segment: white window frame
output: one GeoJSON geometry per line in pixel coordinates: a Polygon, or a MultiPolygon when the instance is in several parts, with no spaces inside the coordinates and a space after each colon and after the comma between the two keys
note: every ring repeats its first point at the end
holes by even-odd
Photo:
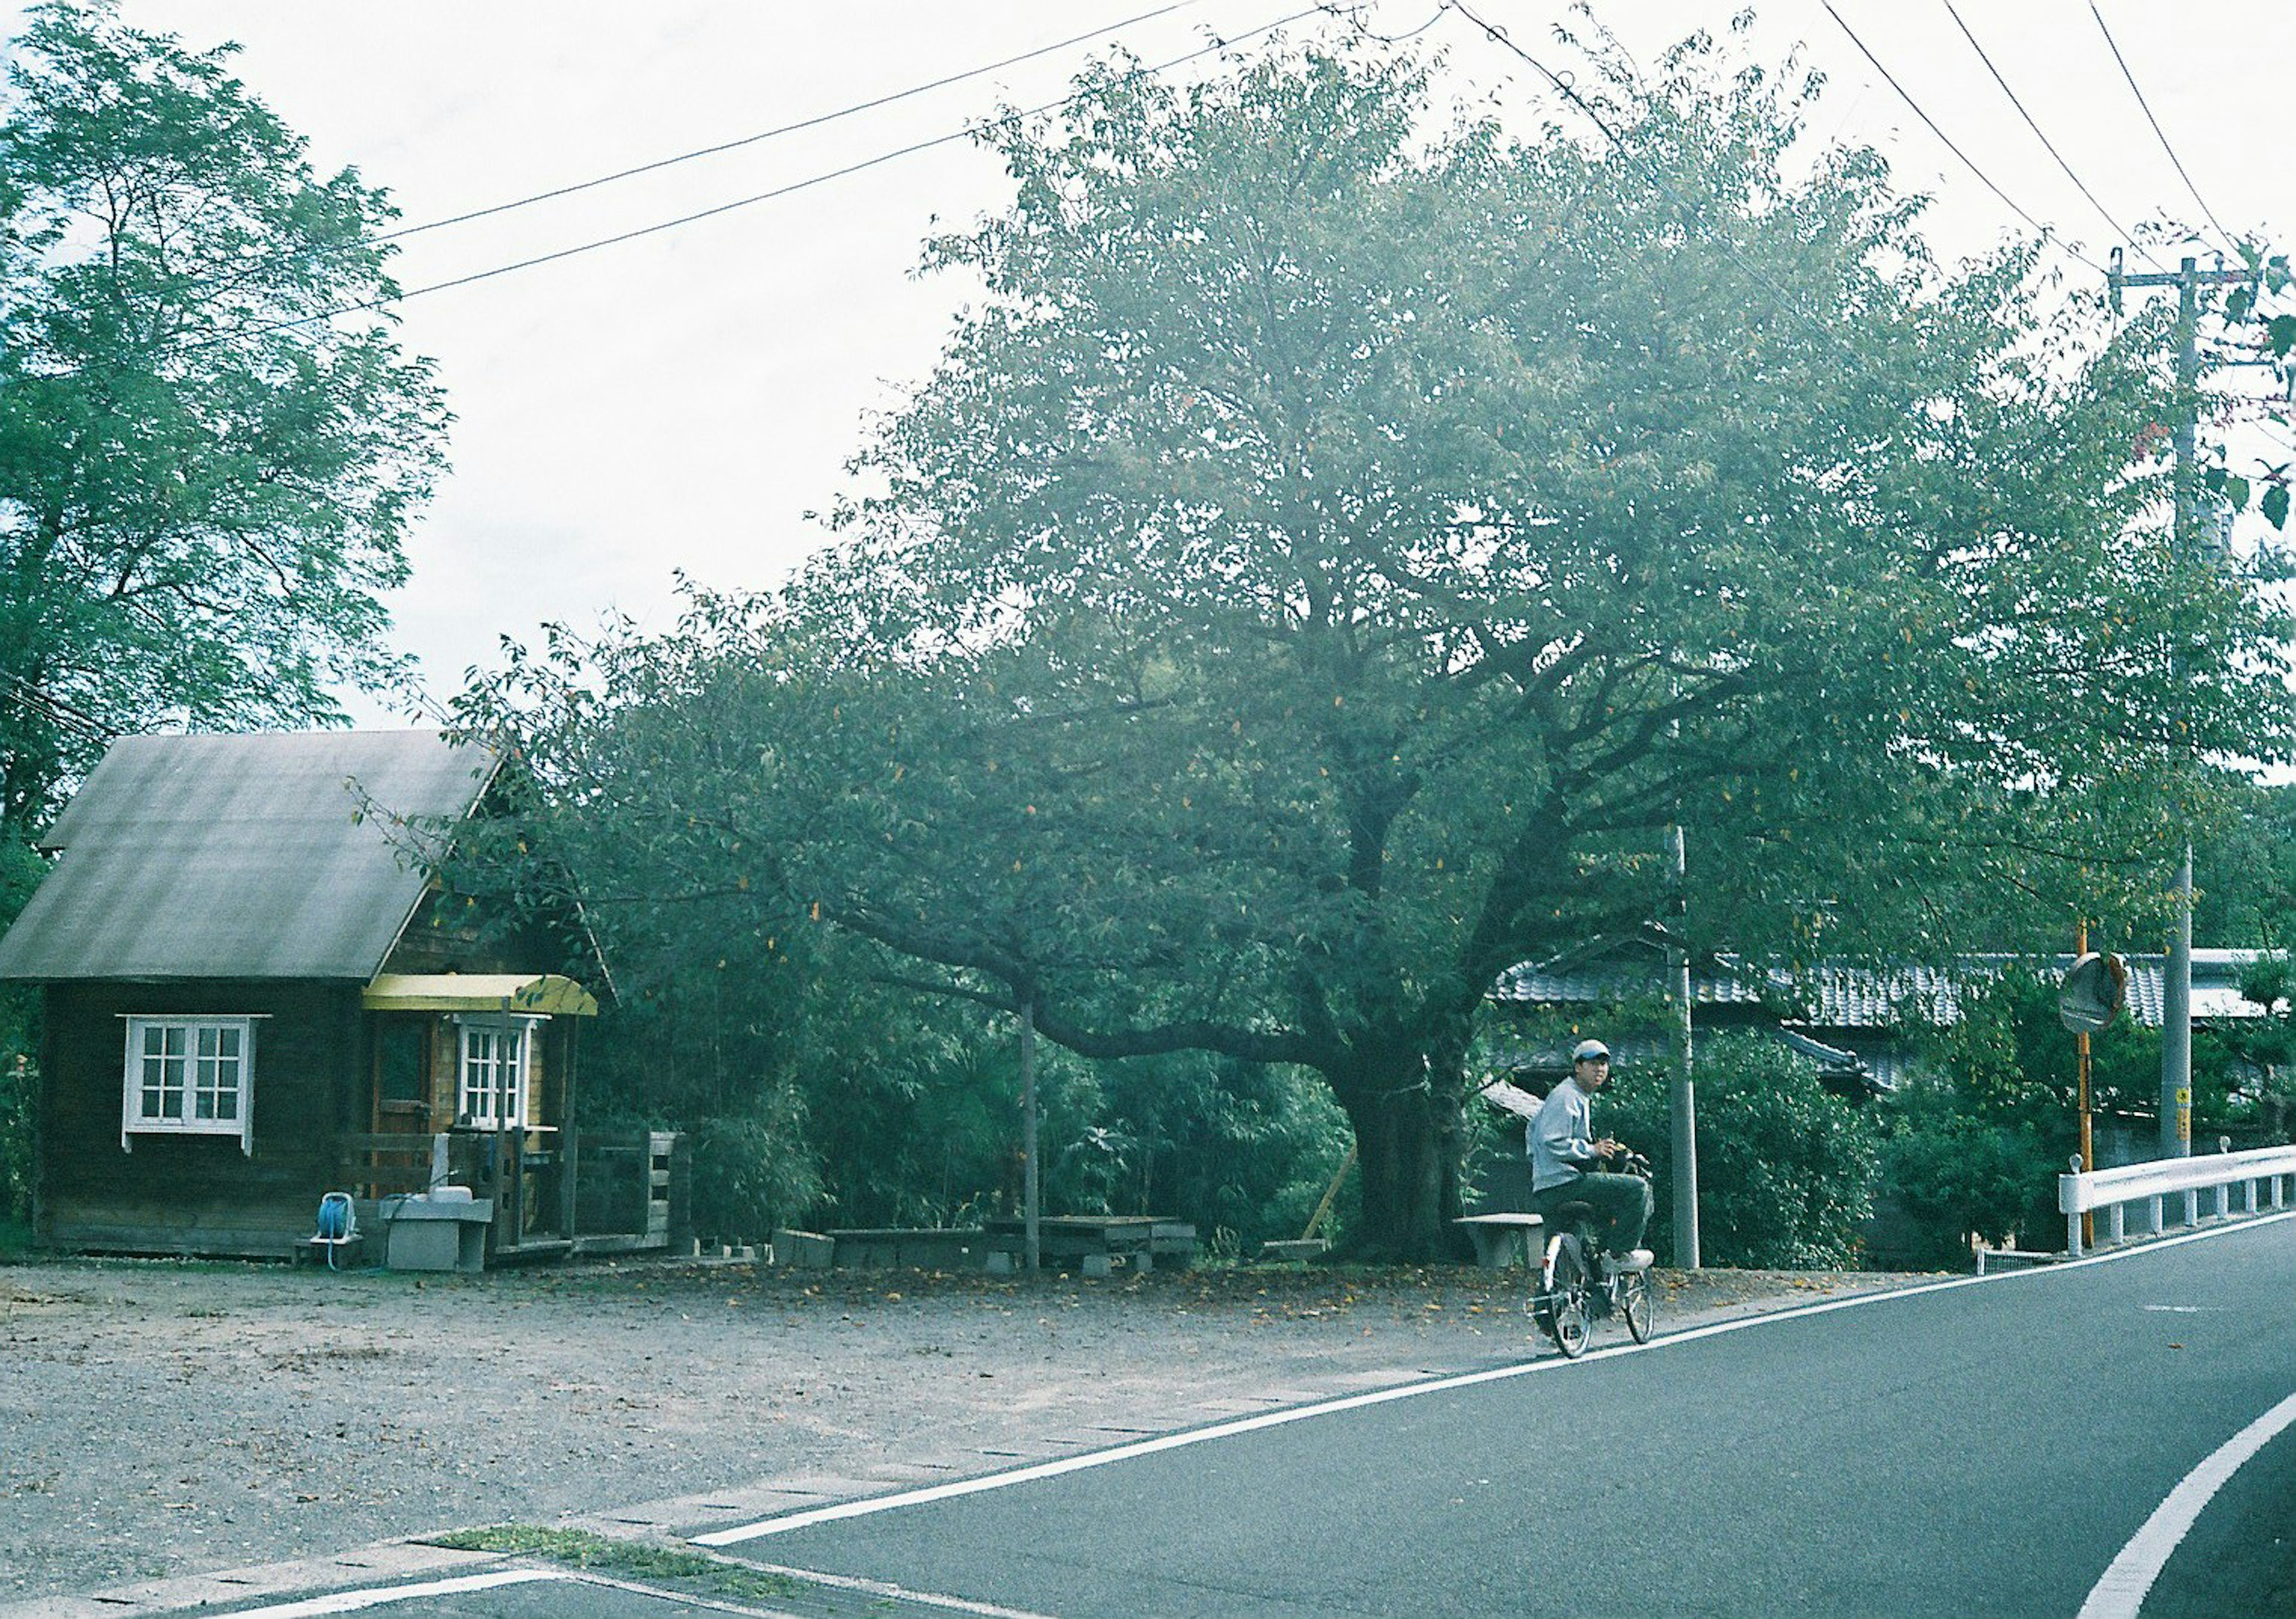
{"type": "Polygon", "coordinates": [[[251,1157],[257,1026],[260,1014],[132,1014],[125,1016],[121,1139],[122,1151],[132,1151],[135,1135],[215,1135],[237,1137],[243,1155],[251,1157]],[[170,1116],[165,1107],[171,1094],[179,1110],[170,1116]],[[232,1111],[226,1117],[218,1110],[227,1095],[232,1111]],[[176,1049],[169,1050],[168,1034],[178,1036],[176,1049]]]}
{"type": "Polygon", "coordinates": [[[534,1032],[545,1018],[462,1015],[455,1018],[458,1027],[455,1078],[455,1122],[458,1127],[491,1130],[527,1129],[534,1032]],[[473,1084],[474,1045],[492,1046],[507,1039],[507,1053],[497,1048],[475,1059],[486,1065],[487,1074],[473,1084]]]}

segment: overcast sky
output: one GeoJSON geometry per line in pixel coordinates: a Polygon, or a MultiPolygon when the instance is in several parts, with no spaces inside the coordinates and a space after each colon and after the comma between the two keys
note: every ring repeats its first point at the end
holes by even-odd
{"type": "MultiPolygon", "coordinates": [[[[613,609],[660,629],[672,623],[676,569],[718,588],[769,585],[824,537],[806,515],[832,500],[867,421],[930,369],[964,287],[911,274],[933,220],[965,222],[1005,200],[996,163],[955,142],[690,225],[406,302],[404,342],[436,360],[456,416],[450,474],[411,538],[412,584],[392,601],[398,638],[441,697],[546,620],[588,626],[613,609]]],[[[1118,40],[1153,64],[1300,12],[1306,0],[1200,0],[1156,11],[1158,0],[850,0],[830,5],[667,0],[612,5],[560,0],[123,0],[127,20],[201,47],[236,39],[242,79],[309,142],[316,166],[355,165],[417,225],[822,115],[1125,22],[1100,38],[794,135],[407,240],[396,274],[414,290],[789,186],[962,128],[999,104],[1055,101],[1078,62],[1118,40]]],[[[2226,229],[2287,242],[2296,215],[2296,166],[2287,159],[2296,3],[2096,3],[2191,181],[2226,229]]],[[[2046,137],[2120,226],[2163,215],[2210,227],[2123,78],[2087,0],[1956,0],[1960,15],[2046,137]]],[[[1880,63],[2012,200],[2101,263],[2119,236],[2039,143],[1958,27],[1946,0],[1833,0],[1880,63]]],[[[1799,44],[1830,78],[1815,133],[1880,144],[1906,187],[1936,192],[1932,241],[1957,256],[2030,228],[1948,150],[1816,0],[1769,0],[1755,37],[1768,55],[1799,44]]],[[[1457,94],[1488,97],[1523,127],[1554,104],[1538,73],[1433,0],[1382,0],[1357,9],[1364,26],[1443,48],[1457,94]]],[[[1639,0],[1598,8],[1643,60],[1693,27],[1724,28],[1734,7],[1639,0]]],[[[1551,0],[1467,0],[1536,56],[1560,67],[1551,0]]],[[[398,723],[396,715],[359,702],[361,723],[398,723]]],[[[1294,37],[1342,26],[1312,12],[1294,37]]],[[[2067,276],[2096,280],[2090,266],[2060,256],[2067,276]]]]}

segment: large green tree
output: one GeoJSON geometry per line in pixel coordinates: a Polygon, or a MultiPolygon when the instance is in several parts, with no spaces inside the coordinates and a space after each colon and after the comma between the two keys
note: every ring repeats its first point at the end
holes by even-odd
{"type": "Polygon", "coordinates": [[[2290,731],[2279,623],[2252,582],[2172,556],[2137,442],[2167,397],[2159,329],[2045,314],[2022,254],[1940,273],[1873,152],[1799,148],[1809,85],[1737,64],[1697,38],[1645,79],[1596,42],[1581,84],[1615,138],[1435,124],[1422,69],[1382,53],[1268,53],[1185,92],[1111,61],[1054,123],[1012,122],[994,136],[1017,183],[1009,210],[931,245],[928,264],[979,282],[939,368],[873,435],[831,550],[785,593],[741,602],[702,598],[676,635],[560,643],[473,697],[473,723],[524,726],[538,769],[586,822],[645,846],[662,885],[758,893],[761,932],[820,924],[877,943],[891,977],[1028,1011],[1052,1040],[1099,1058],[1191,1048],[1319,1073],[1349,1117],[1362,1158],[1359,1244],[1406,1257],[1439,1252],[1454,1211],[1470,1018],[1502,968],[1669,908],[1661,829],[1690,828],[1690,927],[1737,949],[1943,949],[2106,902],[2158,902],[2169,827],[2210,803],[2194,754],[2280,755],[2290,731]]]}
{"type": "Polygon", "coordinates": [[[395,213],[354,171],[316,176],[302,143],[229,72],[233,46],[203,53],[126,26],[108,4],[56,3],[36,7],[10,50],[0,121],[0,829],[36,827],[111,732],[160,725],[207,728],[324,723],[340,717],[333,691],[388,683],[395,670],[380,593],[403,581],[402,535],[439,471],[446,414],[427,364],[402,355],[382,315],[332,313],[388,303],[390,247],[374,240],[395,213]]]}

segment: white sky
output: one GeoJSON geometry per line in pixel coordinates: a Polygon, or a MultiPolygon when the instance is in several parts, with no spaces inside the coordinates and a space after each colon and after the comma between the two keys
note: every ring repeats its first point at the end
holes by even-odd
{"type": "MultiPolygon", "coordinates": [[[[456,415],[451,472],[410,540],[413,583],[392,601],[398,636],[443,698],[507,635],[531,643],[547,620],[585,628],[616,609],[658,630],[674,622],[673,570],[722,588],[768,585],[824,537],[804,514],[828,506],[871,413],[929,371],[964,287],[910,275],[933,220],[966,222],[1006,196],[994,160],[955,143],[706,221],[404,304],[405,345],[436,360],[456,415]]],[[[127,20],[201,47],[237,39],[240,76],[308,142],[322,171],[353,163],[417,225],[826,113],[1151,12],[1161,0],[844,0],[831,5],[674,0],[611,5],[573,0],[122,0],[127,20]]],[[[1059,98],[1074,67],[1106,38],[825,126],[556,201],[408,239],[396,270],[414,289],[772,190],[961,127],[1004,100],[1026,106],[1059,98]]],[[[2296,246],[2296,165],[2286,161],[2288,64],[2296,61],[2296,6],[2288,0],[2096,0],[2177,154],[2225,226],[2296,246]]],[[[2120,224],[2202,217],[2122,78],[2086,0],[1956,0],[1961,14],[2050,140],[2120,224]]],[[[2116,236],[2041,147],[1958,29],[1945,0],[1833,0],[1842,17],[1935,121],[2022,207],[2102,261],[2116,236]]],[[[1936,192],[1931,240],[1956,257],[2026,227],[1941,145],[1816,0],[1768,0],[1756,35],[1768,57],[1798,40],[1831,80],[1814,132],[1876,143],[1894,157],[1901,186],[1936,192]]],[[[1307,0],[1194,0],[1116,36],[1154,63],[1300,10],[1307,0]]],[[[1553,104],[1538,75],[1452,13],[1422,37],[1446,48],[1461,94],[1496,94],[1513,117],[1553,104]]],[[[1599,12],[1644,61],[1693,26],[1723,30],[1734,6],[1674,0],[1605,0],[1599,12]]],[[[1468,0],[1532,53],[1560,68],[1554,0],[1468,0]]],[[[1366,26],[1398,35],[1428,21],[1439,0],[1379,0],[1360,9],[1366,26]]],[[[397,723],[390,711],[357,702],[362,724],[397,723]]],[[[1295,36],[1341,26],[1320,15],[1293,27],[1295,36]]]]}

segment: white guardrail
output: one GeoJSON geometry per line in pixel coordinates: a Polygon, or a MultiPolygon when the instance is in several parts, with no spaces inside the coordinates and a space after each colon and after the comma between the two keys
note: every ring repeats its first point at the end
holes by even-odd
{"type": "Polygon", "coordinates": [[[2130,1204],[2143,1204],[2144,1231],[2155,1236],[2166,1230],[2164,1199],[2180,1197],[2185,1226],[2200,1223],[2200,1193],[2213,1190],[2214,1216],[2226,1219],[2235,1213],[2254,1214],[2287,1206],[2291,1176],[2296,1176],[2296,1145],[2157,1160],[2087,1173],[2075,1173],[2060,1175],[2060,1210],[2068,1217],[2068,1253],[2078,1257],[2083,1251],[2083,1214],[2104,1210],[2109,1242],[2123,1240],[2126,1210],[2130,1204]]]}

